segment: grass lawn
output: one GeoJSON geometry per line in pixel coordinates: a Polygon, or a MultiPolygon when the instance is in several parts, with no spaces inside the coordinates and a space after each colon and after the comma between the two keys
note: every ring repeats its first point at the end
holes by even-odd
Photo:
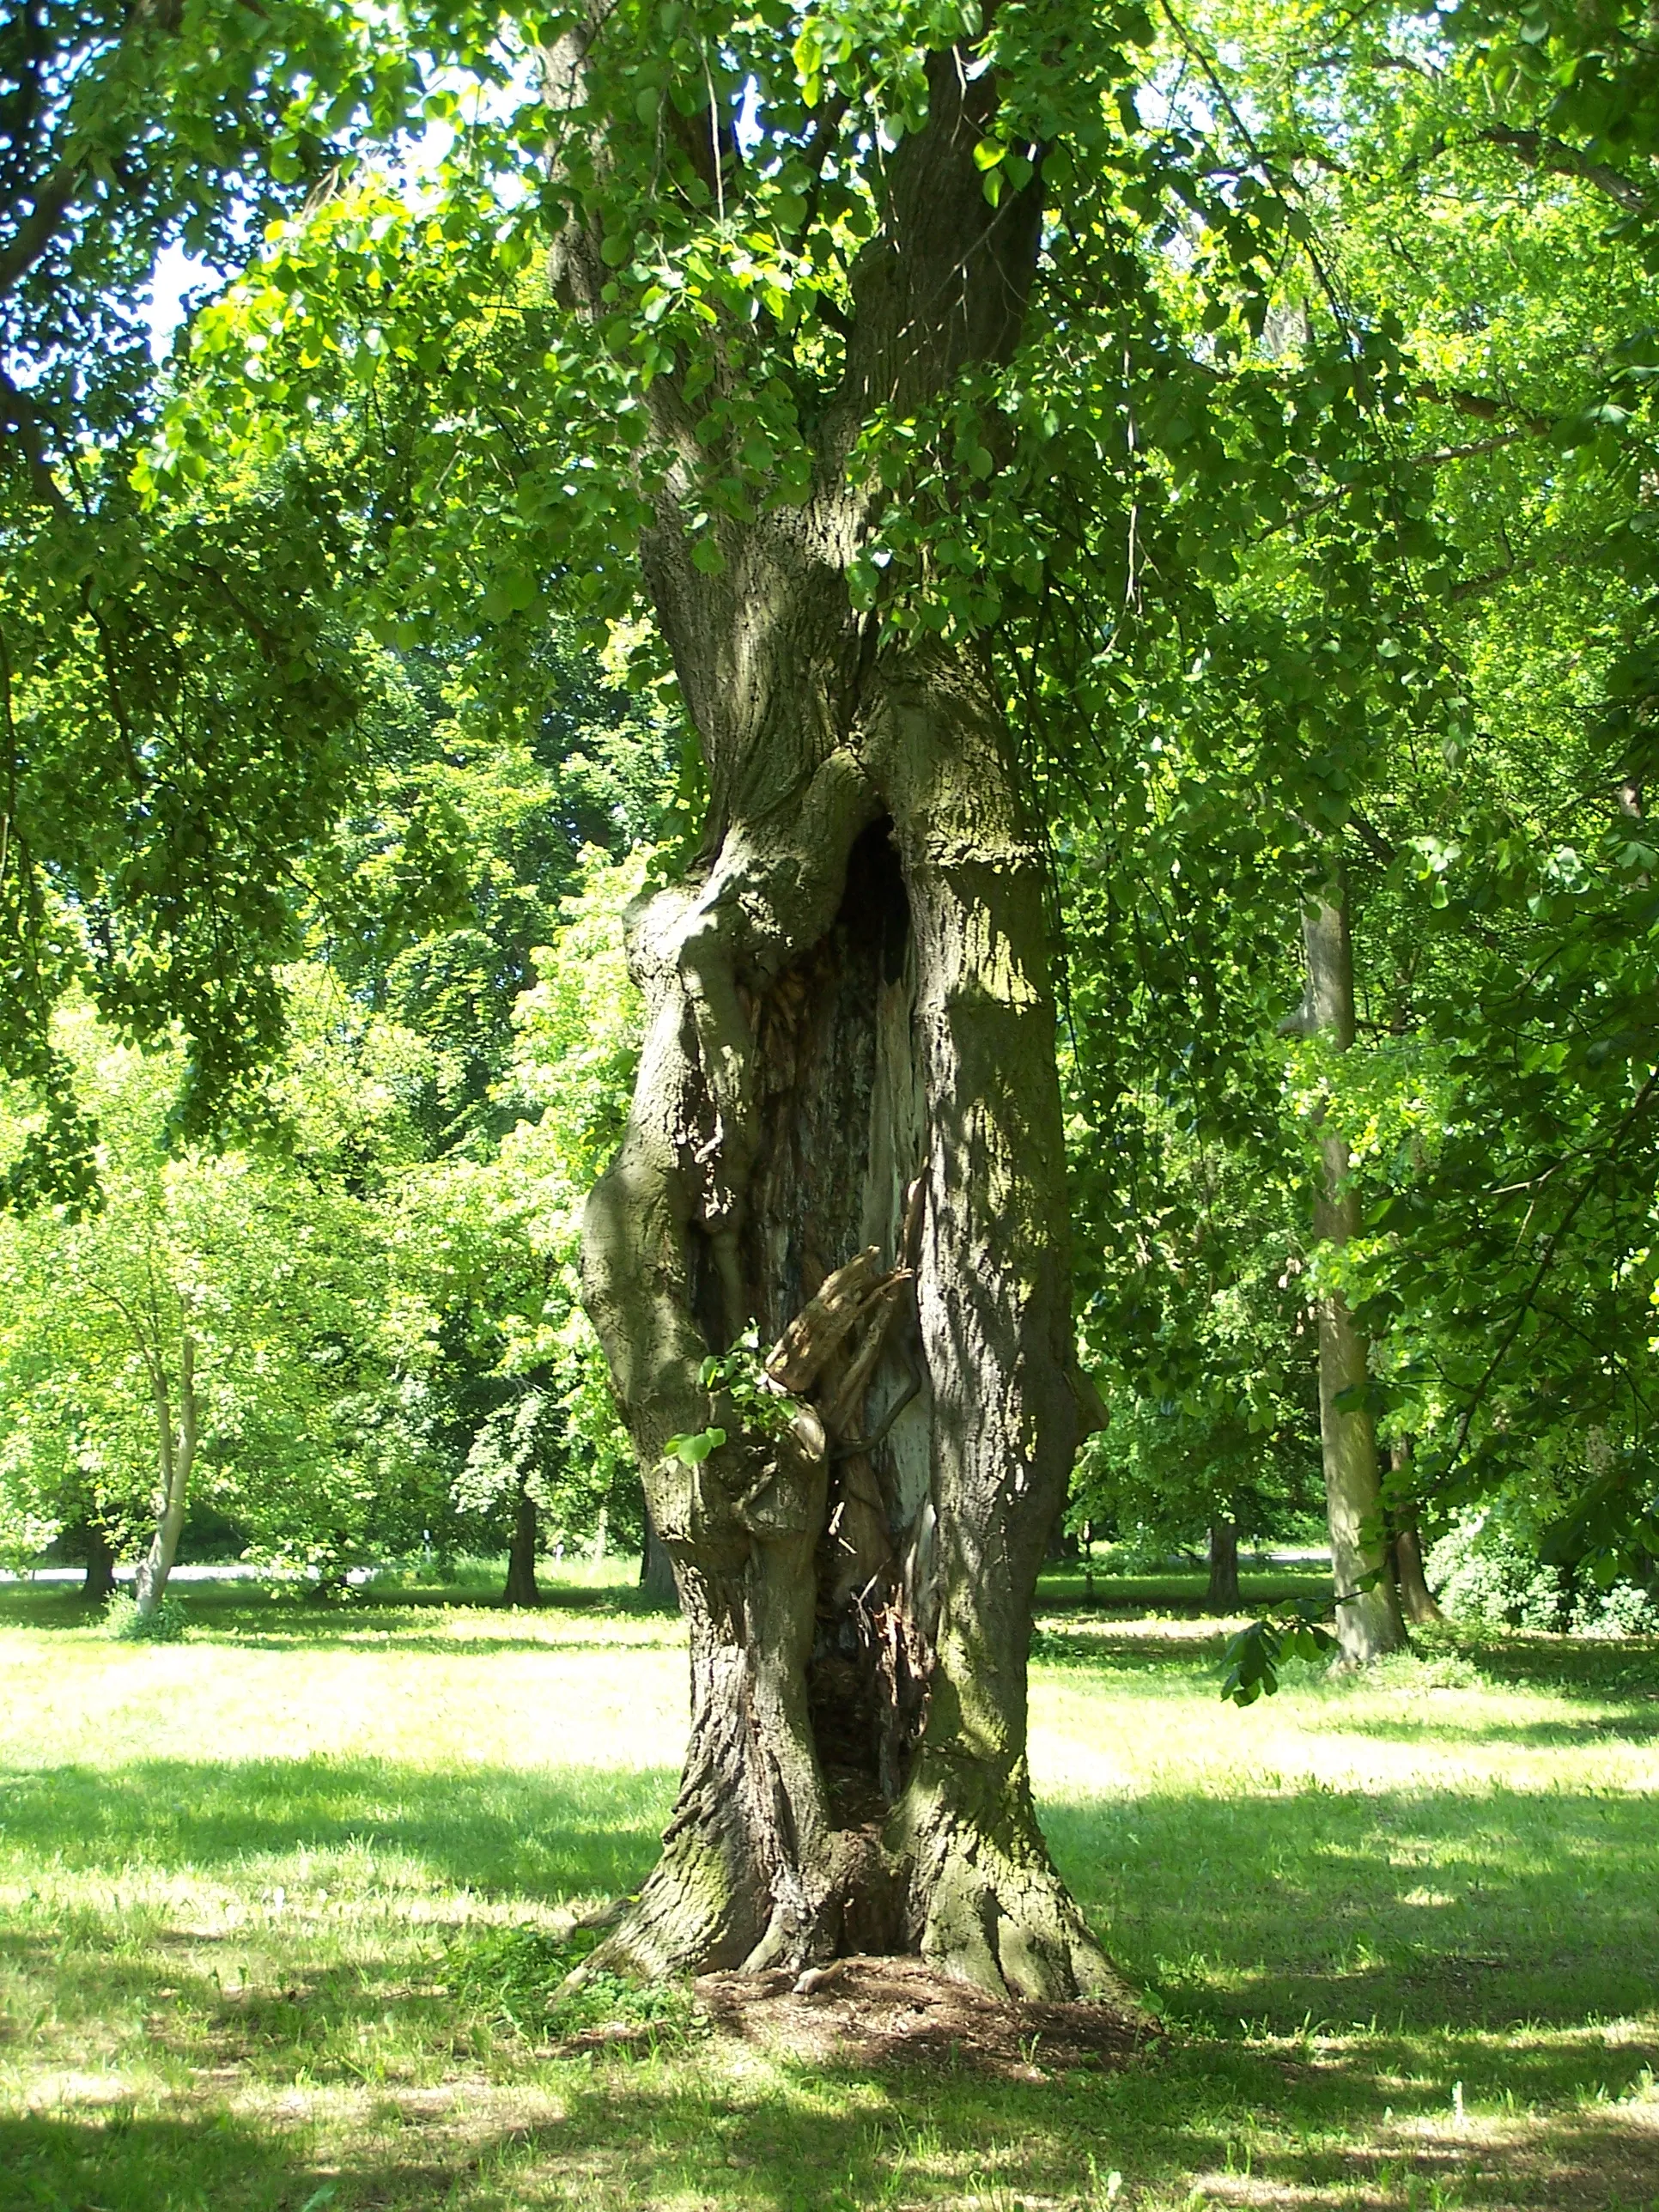
{"type": "Polygon", "coordinates": [[[1116,1957],[1173,2031],[1122,2073],[989,2081],[963,2074],[827,2069],[700,2039],[643,2057],[557,2056],[447,1987],[488,1932],[636,1884],[672,1798],[685,1708],[680,1629],[588,1574],[536,1616],[421,1601],[417,1591],[339,1609],[195,1586],[187,1643],[139,1648],[105,1641],[70,1596],[20,1588],[0,1595],[0,2205],[7,2212],[353,2212],[586,2206],[830,2212],[867,2207],[1326,2206],[1659,2208],[1659,1647],[1523,1639],[1478,1650],[1443,1643],[1358,1685],[1304,1675],[1243,1715],[1217,1701],[1215,1625],[1175,1611],[1196,1584],[1169,1589],[1162,1618],[1101,1608],[1048,1615],[1034,1661],[1033,1769],[1056,1857],[1116,1957]]]}

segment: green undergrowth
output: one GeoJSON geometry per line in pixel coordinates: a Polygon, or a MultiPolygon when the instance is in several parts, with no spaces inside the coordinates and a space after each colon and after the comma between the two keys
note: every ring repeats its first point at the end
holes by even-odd
{"type": "Polygon", "coordinates": [[[1033,1778],[1055,1856],[1092,1923],[1170,2032],[1119,2073],[1060,2070],[986,2079],[966,2060],[906,2071],[858,2053],[821,2065],[696,2033],[685,1991],[563,1985],[594,1931],[575,1926],[643,1879],[674,1798],[686,1703],[681,1624],[586,1587],[533,1614],[404,1589],[338,1607],[192,1583],[177,1593],[191,1628],[183,1644],[119,1644],[67,1593],[19,1586],[0,1593],[0,2204],[15,2212],[526,2212],[576,2205],[668,2212],[1008,2212],[1208,2206],[1650,2212],[1659,2206],[1659,1649],[1650,1644],[1442,1636],[1357,1681],[1293,1667],[1278,1695],[1241,1714],[1217,1697],[1224,1626],[1170,1604],[1056,1608],[1044,1613],[1032,1666],[1033,1778]]]}
{"type": "Polygon", "coordinates": [[[188,1616],[183,1605],[174,1598],[165,1596],[148,1615],[142,1613],[134,1597],[118,1592],[107,1601],[103,1617],[104,1632],[114,1640],[126,1642],[173,1643],[182,1641],[188,1632],[188,1616]]]}
{"type": "Polygon", "coordinates": [[[575,1986],[568,1986],[570,1976],[586,1961],[602,1937],[602,1929],[577,1926],[560,1935],[532,1923],[486,1929],[456,1940],[447,1960],[447,1984],[459,1999],[531,2041],[571,2045],[597,2039],[615,2044],[620,2052],[652,2053],[684,2045],[698,2030],[698,2020],[689,1989],[678,1982],[640,1983],[600,1969],[592,1971],[575,1986]]]}

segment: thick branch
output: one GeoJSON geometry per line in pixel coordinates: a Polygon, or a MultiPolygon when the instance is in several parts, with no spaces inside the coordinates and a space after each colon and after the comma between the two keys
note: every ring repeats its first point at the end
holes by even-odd
{"type": "Polygon", "coordinates": [[[78,191],[83,170],[79,163],[64,163],[37,193],[31,213],[22,222],[10,240],[0,249],[0,295],[9,293],[47,251],[78,191]]]}
{"type": "Polygon", "coordinates": [[[41,432],[40,416],[32,403],[0,369],[0,423],[22,453],[32,491],[38,501],[62,516],[71,517],[73,511],[52,471],[41,432]]]}
{"type": "Polygon", "coordinates": [[[1426,382],[1415,387],[1413,397],[1433,404],[1443,405],[1485,422],[1498,422],[1510,420],[1518,427],[1511,434],[1528,434],[1545,436],[1555,427],[1551,416],[1517,408],[1512,402],[1455,387],[1449,388],[1426,382]]]}
{"type": "Polygon", "coordinates": [[[905,140],[886,167],[889,186],[881,226],[854,263],[851,276],[854,311],[842,392],[830,417],[832,459],[872,412],[889,407],[903,415],[916,413],[967,367],[1003,360],[1018,338],[1036,265],[1042,204],[1040,167],[1024,188],[991,207],[974,150],[994,125],[1000,94],[992,73],[969,79],[955,49],[929,57],[929,121],[925,130],[905,140]]]}
{"type": "Polygon", "coordinates": [[[1479,138],[1505,149],[1527,166],[1539,171],[1571,177],[1592,185],[1627,213],[1640,216],[1653,212],[1652,198],[1619,170],[1590,157],[1564,142],[1534,129],[1515,127],[1496,123],[1480,127],[1475,134],[1479,138]]]}
{"type": "Polygon", "coordinates": [[[799,1395],[810,1389],[867,1305],[881,1275],[880,1250],[872,1244],[826,1278],[817,1292],[787,1328],[768,1357],[766,1368],[774,1379],[792,1394],[799,1395]]]}

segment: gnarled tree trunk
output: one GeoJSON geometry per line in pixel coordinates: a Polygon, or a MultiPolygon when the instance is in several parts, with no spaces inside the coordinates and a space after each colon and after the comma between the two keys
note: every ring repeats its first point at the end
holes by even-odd
{"type": "MultiPolygon", "coordinates": [[[[854,266],[839,386],[799,420],[815,470],[802,504],[758,498],[744,520],[703,489],[725,404],[744,405],[742,327],[710,337],[695,382],[683,357],[656,374],[647,398],[657,460],[641,568],[708,767],[711,815],[698,864],[633,916],[629,960],[647,1003],[647,1031],[629,1127],[586,1212],[584,1286],[690,1625],[690,1747],[659,1864],[596,1962],[639,1972],[804,1966],[844,1951],[911,1948],[992,1990],[1066,1996],[1114,1988],[1109,1966],[1050,1864],[1032,1804],[1026,1756],[1026,1659],[1037,1570],[1061,1505],[1083,1417],[1073,1369],[1062,1133],[1041,847],[1024,816],[994,672],[972,647],[895,641],[854,606],[848,574],[879,512],[880,488],[850,464],[877,410],[914,417],[965,370],[1006,357],[1018,334],[1036,258],[1041,183],[989,204],[976,155],[997,106],[994,82],[953,52],[929,61],[929,119],[883,166],[878,229],[854,266]],[[699,1370],[755,1330],[779,1420],[768,1423],[699,1370]],[[714,1426],[728,1439],[695,1465],[666,1444],[714,1426]]],[[[606,237],[599,219],[571,225],[555,256],[555,282],[578,313],[605,313],[606,237]]],[[[548,61],[549,100],[582,112],[587,34],[574,31],[548,61]]],[[[679,142],[725,191],[722,127],[707,117],[679,142]]]]}
{"type": "MultiPolygon", "coordinates": [[[[1336,1601],[1336,1623],[1343,1663],[1359,1667],[1407,1647],[1397,1595],[1389,1573],[1382,1521],[1381,1480],[1373,1415],[1363,1401],[1369,1379],[1367,1346],[1340,1291],[1328,1290],[1318,1305],[1318,1381],[1323,1466],[1336,1601]]],[[[1356,1032],[1352,941],[1345,895],[1340,882],[1333,882],[1304,912],[1304,934],[1308,974],[1307,1028],[1346,1051],[1356,1032]]],[[[1321,1133],[1321,1172],[1313,1209],[1316,1240],[1339,1248],[1352,1241],[1360,1227],[1359,1200],[1351,1183],[1348,1147],[1341,1135],[1327,1123],[1321,1133]]]]}
{"type": "Polygon", "coordinates": [[[858,716],[763,825],[732,825],[706,877],[654,897],[635,924],[634,963],[649,1003],[647,1041],[624,1149],[589,1201],[587,1296],[641,1455],[652,1515],[673,1559],[692,1644],[692,1734],[684,1780],[661,1861],[606,1956],[642,1970],[806,1964],[843,1950],[915,1947],[992,1989],[1066,1995],[1111,1987],[1109,1969],[1051,1869],[1032,1808],[1025,1759],[1026,1651],[1036,1580],[1081,1425],[1073,1381],[1062,1147],[1039,854],[1024,838],[995,701],[979,671],[945,656],[868,671],[858,716]],[[752,1434],[698,1382],[700,1362],[755,1326],[793,1415],[782,1435],[752,1434]],[[731,1441],[695,1467],[664,1455],[667,1438],[716,1420],[731,1441]]]}

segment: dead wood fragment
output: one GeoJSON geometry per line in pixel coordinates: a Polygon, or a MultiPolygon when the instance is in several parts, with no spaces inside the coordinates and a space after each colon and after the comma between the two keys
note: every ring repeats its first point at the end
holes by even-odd
{"type": "Polygon", "coordinates": [[[855,1324],[882,1270],[879,1247],[870,1246],[827,1277],[819,1290],[789,1325],[769,1354],[765,1364],[768,1374],[790,1393],[799,1395],[811,1388],[837,1347],[855,1324]]]}

